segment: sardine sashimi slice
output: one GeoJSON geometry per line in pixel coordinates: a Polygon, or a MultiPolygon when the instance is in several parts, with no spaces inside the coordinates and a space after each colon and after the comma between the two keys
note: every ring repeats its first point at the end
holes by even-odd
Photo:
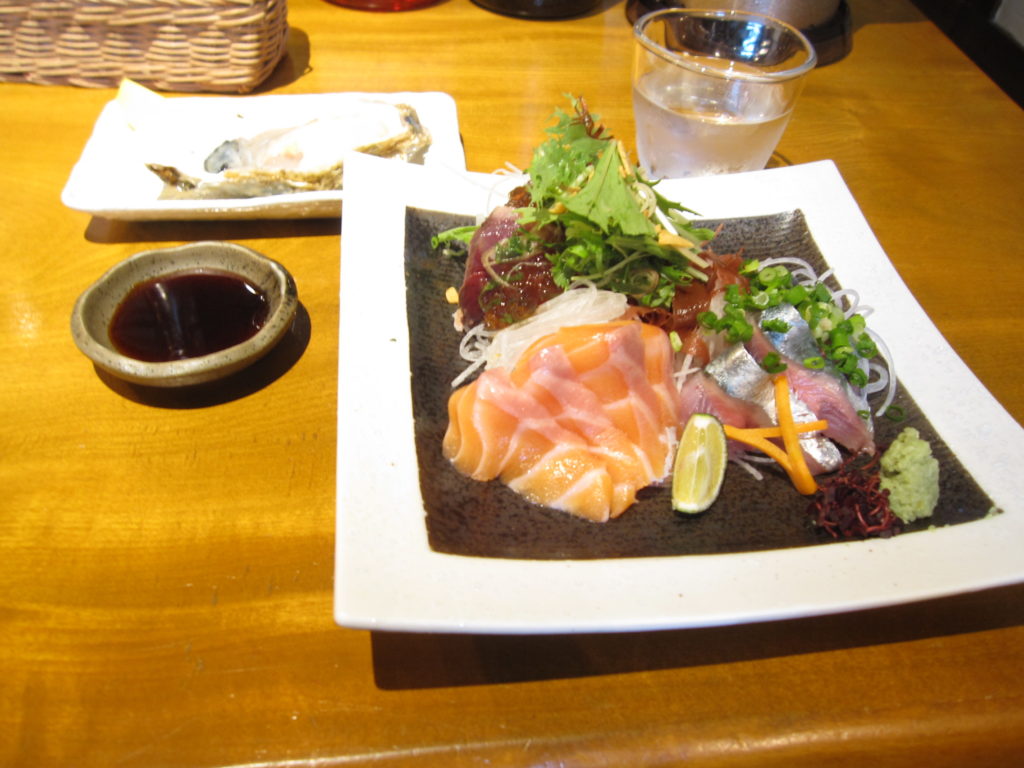
{"type": "MultiPolygon", "coordinates": [[[[706,371],[722,388],[728,395],[759,406],[773,424],[778,422],[773,376],[765,371],[742,344],[736,344],[706,366],[706,371]]],[[[840,451],[827,437],[817,433],[800,435],[799,441],[809,469],[814,475],[837,470],[842,462],[840,451]]],[[[790,393],[791,414],[796,422],[814,421],[818,418],[791,388],[790,393]]]]}
{"type": "Polygon", "coordinates": [[[682,422],[685,423],[693,414],[704,413],[714,416],[723,423],[740,428],[769,427],[773,425],[772,420],[760,405],[730,395],[707,373],[702,370],[690,374],[686,379],[680,391],[682,402],[682,422]]]}
{"type": "MultiPolygon", "coordinates": [[[[821,353],[810,326],[795,307],[789,304],[782,304],[765,310],[761,317],[762,322],[769,320],[781,320],[789,326],[786,331],[766,331],[765,336],[783,357],[796,361],[801,361],[809,357],[820,355],[821,353]]],[[[857,411],[869,412],[867,397],[859,390],[853,387],[839,371],[830,363],[826,363],[824,371],[838,380],[844,393],[857,411]]],[[[869,431],[874,431],[869,418],[867,425],[869,431]]]]}
{"type": "MultiPolygon", "coordinates": [[[[828,421],[828,427],[824,434],[852,452],[873,454],[875,450],[872,421],[860,414],[867,413],[867,407],[841,374],[833,370],[812,370],[781,350],[793,352],[807,346],[806,340],[799,337],[810,334],[810,329],[798,314],[790,314],[780,316],[790,323],[790,330],[776,338],[778,345],[768,335],[756,327],[753,338],[745,345],[756,361],[761,362],[769,352],[777,351],[785,364],[791,390],[817,417],[828,421]]],[[[813,350],[820,355],[815,342],[813,350]]]]}
{"type": "Polygon", "coordinates": [[[876,448],[870,422],[859,414],[848,397],[844,388],[836,377],[821,371],[813,371],[794,361],[788,359],[786,372],[791,389],[817,417],[829,421],[824,434],[852,452],[873,454],[876,448]]]}
{"type": "Polygon", "coordinates": [[[443,442],[444,454],[461,473],[482,481],[498,478],[528,500],[600,523],[618,516],[634,503],[637,491],[666,476],[677,436],[681,403],[672,382],[671,348],[665,331],[634,321],[564,328],[533,343],[513,369],[491,368],[470,384],[455,391],[449,401],[449,426],[443,442]]]}

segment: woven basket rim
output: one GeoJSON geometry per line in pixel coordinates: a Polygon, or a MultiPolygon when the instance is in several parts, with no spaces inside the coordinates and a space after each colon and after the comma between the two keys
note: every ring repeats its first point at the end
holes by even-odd
{"type": "Polygon", "coordinates": [[[0,81],[75,85],[89,87],[113,87],[126,77],[155,88],[172,91],[249,92],[267,78],[287,51],[287,0],[57,0],[53,2],[0,5],[0,81]]]}

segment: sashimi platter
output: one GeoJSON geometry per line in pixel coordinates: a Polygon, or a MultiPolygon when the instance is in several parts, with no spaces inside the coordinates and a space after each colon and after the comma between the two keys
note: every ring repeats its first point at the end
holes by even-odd
{"type": "MultiPolygon", "coordinates": [[[[929,342],[929,358],[964,368],[895,275],[830,163],[707,179],[651,181],[631,162],[628,151],[578,99],[560,111],[524,172],[491,175],[435,172],[352,156],[345,170],[351,196],[343,223],[339,392],[337,620],[344,625],[456,631],[584,631],[676,627],[813,614],[946,594],[1018,579],[1021,565],[1000,537],[1020,526],[1014,475],[998,451],[980,451],[906,337],[909,316],[917,343],[929,342]],[[394,319],[367,304],[365,285],[392,285],[404,285],[404,313],[394,319]],[[953,553],[980,558],[953,579],[935,564],[953,553]],[[353,367],[374,359],[373,384],[353,367]]],[[[1019,428],[964,370],[1007,443],[1020,443],[1019,428]]]]}

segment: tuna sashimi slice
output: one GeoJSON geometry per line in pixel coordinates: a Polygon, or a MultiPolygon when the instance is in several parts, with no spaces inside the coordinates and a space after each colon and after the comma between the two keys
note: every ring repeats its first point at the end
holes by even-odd
{"type": "Polygon", "coordinates": [[[467,328],[474,326],[482,321],[483,313],[479,304],[480,293],[490,279],[489,275],[482,265],[483,259],[500,243],[515,234],[520,229],[517,211],[505,205],[495,208],[474,234],[469,245],[469,255],[467,259],[463,281],[459,291],[460,307],[463,311],[464,323],[467,328]]]}

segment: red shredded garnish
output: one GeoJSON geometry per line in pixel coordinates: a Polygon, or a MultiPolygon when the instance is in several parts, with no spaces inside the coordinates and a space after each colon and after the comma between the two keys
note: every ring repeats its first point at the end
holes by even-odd
{"type": "Polygon", "coordinates": [[[856,457],[847,460],[832,477],[819,483],[819,490],[807,511],[815,518],[816,524],[827,531],[833,538],[858,539],[875,537],[886,538],[899,533],[902,528],[901,520],[891,511],[888,499],[888,491],[880,488],[879,454],[864,462],[856,457]]]}

